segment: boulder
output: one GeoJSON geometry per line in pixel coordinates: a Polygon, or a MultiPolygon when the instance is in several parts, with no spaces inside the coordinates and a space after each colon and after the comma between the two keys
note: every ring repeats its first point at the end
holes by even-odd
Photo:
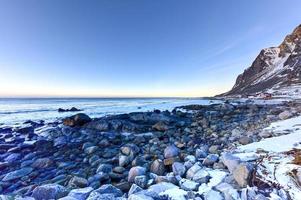
{"type": "Polygon", "coordinates": [[[165,171],[165,166],[163,161],[159,159],[158,159],[154,161],[153,161],[151,165],[150,170],[151,172],[156,174],[159,175],[164,175],[165,171]]]}
{"type": "Polygon", "coordinates": [[[20,153],[11,153],[11,154],[7,156],[4,160],[5,162],[9,163],[13,163],[17,162],[21,160],[22,156],[20,153]]]}
{"type": "Polygon", "coordinates": [[[75,189],[71,190],[69,194],[67,195],[70,197],[72,197],[78,200],[83,200],[87,199],[87,198],[93,190],[93,188],[91,187],[87,187],[85,188],[75,189]]]}
{"type": "Polygon", "coordinates": [[[191,180],[185,179],[181,179],[179,182],[180,188],[185,190],[188,191],[196,191],[198,188],[200,184],[191,180]]]}
{"type": "Polygon", "coordinates": [[[182,163],[178,162],[174,162],[172,165],[172,170],[174,174],[174,175],[178,175],[182,177],[185,173],[186,172],[186,168],[185,167],[182,163]]]}
{"type": "Polygon", "coordinates": [[[112,165],[110,164],[100,164],[97,169],[96,172],[97,173],[103,172],[104,173],[108,173],[112,172],[112,165]]]}
{"type": "Polygon", "coordinates": [[[246,187],[248,184],[252,175],[252,173],[254,169],[253,165],[252,165],[248,163],[240,163],[233,171],[233,176],[236,181],[240,187],[246,187]]]}
{"type": "Polygon", "coordinates": [[[69,187],[74,188],[83,188],[88,186],[88,181],[84,178],[75,176],[71,178],[68,184],[69,187]]]}
{"type": "Polygon", "coordinates": [[[106,184],[104,185],[103,185],[99,188],[98,189],[91,192],[88,198],[89,200],[93,200],[102,199],[102,198],[106,200],[107,199],[109,200],[108,196],[109,197],[112,199],[115,199],[117,197],[121,197],[123,194],[121,190],[110,184],[106,184]]]}
{"type": "Polygon", "coordinates": [[[241,161],[240,162],[240,158],[236,157],[230,153],[224,153],[221,155],[221,159],[223,163],[228,169],[230,172],[231,174],[235,168],[239,165],[241,161]]]}
{"type": "Polygon", "coordinates": [[[165,182],[160,182],[162,183],[158,183],[149,187],[148,190],[148,191],[153,192],[159,194],[162,192],[163,192],[170,189],[178,188],[177,186],[171,183],[165,182]]]}
{"type": "Polygon", "coordinates": [[[58,199],[63,197],[67,195],[68,194],[68,190],[64,187],[60,185],[56,184],[48,184],[44,185],[38,186],[33,190],[32,194],[32,198],[33,197],[37,200],[43,200],[58,199]]]}
{"type": "Polygon", "coordinates": [[[131,196],[129,195],[134,194],[143,190],[142,188],[135,184],[132,184],[132,185],[129,191],[128,192],[128,196],[131,196]]]}
{"type": "Polygon", "coordinates": [[[111,193],[106,194],[102,194],[95,192],[91,192],[91,193],[87,199],[88,200],[114,200],[118,198],[115,198],[114,194],[109,194],[111,193]]]}
{"type": "Polygon", "coordinates": [[[155,200],[153,198],[142,193],[137,193],[133,194],[129,195],[129,196],[128,200],[155,200]]]}
{"type": "Polygon", "coordinates": [[[136,167],[132,167],[129,172],[128,177],[128,182],[133,183],[135,179],[136,175],[137,176],[145,175],[146,171],[147,170],[143,167],[139,166],[134,166],[136,167]]]}
{"type": "Polygon", "coordinates": [[[6,174],[2,180],[3,181],[10,181],[20,178],[29,174],[33,171],[33,168],[30,167],[26,167],[24,168],[10,172],[6,174]]]}
{"type": "Polygon", "coordinates": [[[36,160],[35,160],[32,165],[33,168],[37,168],[41,169],[51,167],[53,163],[53,161],[49,158],[40,158],[36,160]]]}
{"type": "Polygon", "coordinates": [[[107,120],[94,120],[96,121],[92,121],[86,124],[85,127],[89,129],[94,129],[100,131],[108,131],[110,129],[110,125],[107,120]]]}
{"type": "Polygon", "coordinates": [[[202,167],[197,163],[195,163],[191,168],[187,170],[186,174],[186,178],[190,180],[192,180],[192,179],[198,171],[202,169],[202,167]]]}
{"type": "Polygon", "coordinates": [[[210,174],[204,169],[201,169],[197,171],[192,178],[192,180],[198,183],[203,184],[201,183],[206,183],[208,182],[210,178],[210,174]]]}
{"type": "Polygon", "coordinates": [[[135,184],[141,187],[142,188],[146,188],[148,179],[147,178],[145,175],[140,175],[142,176],[136,176],[134,180],[135,184]]]}
{"type": "Polygon", "coordinates": [[[245,145],[253,142],[252,138],[251,138],[247,136],[244,136],[240,138],[239,141],[240,144],[245,145]]]}
{"type": "Polygon", "coordinates": [[[208,148],[209,153],[213,154],[217,154],[220,148],[220,146],[218,145],[214,145],[210,146],[209,150],[208,148]]]}
{"type": "Polygon", "coordinates": [[[287,110],[282,112],[277,116],[282,120],[284,120],[289,118],[293,116],[293,113],[289,111],[288,112],[287,110]]]}
{"type": "Polygon", "coordinates": [[[165,131],[169,129],[167,128],[169,128],[167,124],[161,121],[159,122],[158,122],[152,126],[153,129],[157,131],[165,131]]]}
{"type": "Polygon", "coordinates": [[[233,188],[230,184],[226,183],[222,182],[224,183],[221,183],[216,186],[215,187],[216,190],[222,192],[226,200],[229,199],[229,200],[236,199],[240,199],[240,196],[237,190],[233,188]]]}
{"type": "Polygon", "coordinates": [[[205,166],[211,166],[215,163],[218,162],[219,158],[220,157],[216,154],[210,154],[203,160],[202,164],[205,166]]]}
{"type": "Polygon", "coordinates": [[[166,147],[164,151],[164,157],[168,159],[169,158],[176,157],[178,156],[180,152],[178,148],[174,145],[169,145],[171,146],[166,147]]]}
{"type": "Polygon", "coordinates": [[[81,126],[91,121],[91,118],[87,115],[83,113],[79,113],[79,114],[74,115],[70,117],[64,118],[63,120],[63,124],[66,126],[70,126],[72,127],[77,126],[81,126]]]}

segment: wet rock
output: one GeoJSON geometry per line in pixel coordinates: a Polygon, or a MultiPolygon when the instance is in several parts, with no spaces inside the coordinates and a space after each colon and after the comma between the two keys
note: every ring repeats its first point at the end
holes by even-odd
{"type": "Polygon", "coordinates": [[[33,168],[29,167],[27,167],[14,171],[7,173],[2,180],[5,181],[10,181],[20,178],[29,174],[33,171],[33,168]]]}
{"type": "Polygon", "coordinates": [[[72,127],[77,126],[81,126],[91,121],[91,118],[87,115],[83,113],[79,113],[79,114],[74,115],[70,117],[68,117],[64,119],[63,120],[63,124],[66,126],[70,126],[72,127]]]}
{"type": "Polygon", "coordinates": [[[165,166],[163,161],[159,159],[158,159],[154,161],[153,162],[151,165],[150,170],[151,172],[156,174],[159,175],[164,175],[165,171],[165,166]]]}
{"type": "Polygon", "coordinates": [[[92,121],[86,124],[85,127],[89,129],[94,129],[100,131],[108,131],[110,129],[110,125],[107,120],[94,120],[96,121],[92,121]]]}
{"type": "Polygon", "coordinates": [[[60,108],[59,107],[58,112],[74,112],[81,111],[81,110],[75,107],[70,108],[72,109],[66,109],[60,108]]]}
{"type": "Polygon", "coordinates": [[[10,163],[14,163],[20,160],[22,156],[20,153],[13,153],[11,154],[4,159],[5,162],[10,163]]]}
{"type": "Polygon", "coordinates": [[[136,167],[132,167],[129,172],[128,177],[128,182],[133,183],[135,179],[136,175],[137,176],[145,175],[146,171],[147,170],[143,167],[137,166],[136,167]]]}
{"type": "Polygon", "coordinates": [[[168,125],[165,123],[161,121],[152,126],[153,129],[159,131],[164,131],[168,130],[168,125]]]}
{"type": "Polygon", "coordinates": [[[64,187],[60,185],[56,184],[48,184],[40,186],[39,186],[34,189],[32,195],[36,200],[45,200],[56,199],[61,198],[67,195],[68,194],[68,190],[64,187]]]}
{"type": "Polygon", "coordinates": [[[180,152],[178,148],[176,146],[172,145],[171,145],[167,147],[166,147],[164,151],[164,157],[168,159],[169,158],[176,157],[178,156],[180,152]]]}

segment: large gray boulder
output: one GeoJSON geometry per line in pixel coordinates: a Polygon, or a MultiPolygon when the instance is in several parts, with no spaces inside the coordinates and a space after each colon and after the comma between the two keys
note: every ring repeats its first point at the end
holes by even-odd
{"type": "Polygon", "coordinates": [[[252,173],[254,169],[253,165],[252,165],[248,163],[240,163],[233,171],[233,176],[236,181],[240,187],[245,187],[247,186],[249,182],[251,177],[252,177],[252,173]]]}
{"type": "Polygon", "coordinates": [[[56,184],[45,184],[47,185],[42,185],[37,187],[33,190],[32,197],[33,197],[37,200],[43,200],[58,199],[63,197],[67,195],[69,191],[63,186],[56,184]]]}
{"type": "Polygon", "coordinates": [[[175,164],[174,162],[172,166],[172,170],[175,176],[176,175],[182,176],[181,177],[185,174],[186,170],[185,166],[181,163],[179,162],[175,162],[175,164]]]}
{"type": "Polygon", "coordinates": [[[233,172],[235,168],[239,165],[241,161],[240,162],[240,158],[236,157],[230,153],[224,153],[221,155],[221,159],[223,163],[228,169],[230,172],[231,173],[233,172]]]}

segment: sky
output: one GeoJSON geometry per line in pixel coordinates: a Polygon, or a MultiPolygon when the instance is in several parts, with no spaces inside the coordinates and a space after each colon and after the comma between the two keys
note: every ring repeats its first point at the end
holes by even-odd
{"type": "Polygon", "coordinates": [[[279,45],[286,35],[293,31],[295,27],[301,23],[301,0],[254,0],[250,1],[232,0],[212,0],[208,1],[194,0],[99,0],[0,0],[0,97],[7,97],[191,97],[211,96],[230,90],[239,74],[250,65],[262,48],[279,45]]]}

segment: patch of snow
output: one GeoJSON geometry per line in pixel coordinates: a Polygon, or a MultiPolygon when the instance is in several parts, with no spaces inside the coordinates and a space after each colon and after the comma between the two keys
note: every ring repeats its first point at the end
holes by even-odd
{"type": "Polygon", "coordinates": [[[166,196],[171,200],[186,200],[186,197],[185,197],[187,194],[188,193],[184,190],[177,188],[174,188],[166,190],[165,191],[160,193],[160,196],[166,196]]]}
{"type": "Polygon", "coordinates": [[[200,194],[205,194],[209,192],[214,187],[221,183],[223,180],[228,174],[227,172],[219,170],[209,170],[209,168],[207,172],[208,172],[211,178],[210,179],[208,183],[204,183],[199,187],[198,192],[200,194]]]}
{"type": "Polygon", "coordinates": [[[280,136],[271,138],[267,138],[260,141],[245,145],[239,146],[238,149],[243,151],[250,152],[255,152],[258,148],[271,152],[281,152],[288,151],[294,148],[301,149],[301,131],[299,127],[301,126],[301,116],[293,118],[273,123],[268,127],[264,130],[270,130],[276,132],[284,132],[291,131],[292,133],[285,135],[280,136]]]}

